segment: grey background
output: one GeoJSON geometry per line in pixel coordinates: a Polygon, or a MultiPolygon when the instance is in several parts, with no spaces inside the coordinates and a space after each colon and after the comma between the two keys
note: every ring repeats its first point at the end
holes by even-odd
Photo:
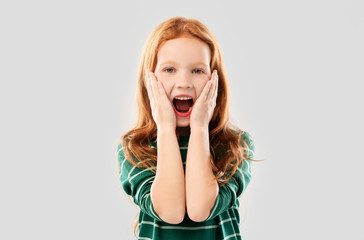
{"type": "Polygon", "coordinates": [[[116,148],[121,135],[132,127],[136,119],[136,102],[135,98],[137,70],[143,46],[151,31],[161,22],[175,16],[193,17],[202,21],[216,36],[221,46],[231,91],[231,110],[232,122],[253,135],[256,146],[256,158],[266,161],[254,164],[252,181],[241,199],[241,232],[245,240],[288,239],[364,239],[363,220],[363,155],[361,150],[363,143],[363,125],[364,8],[362,0],[250,1],[132,1],[0,1],[0,49],[1,159],[0,168],[1,200],[0,209],[0,239],[132,239],[132,228],[137,210],[121,190],[117,173],[116,148]]]}

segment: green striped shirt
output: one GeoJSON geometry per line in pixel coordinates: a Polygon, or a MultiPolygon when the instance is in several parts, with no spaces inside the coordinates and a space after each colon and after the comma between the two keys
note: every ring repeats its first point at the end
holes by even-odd
{"type": "MultiPolygon", "coordinates": [[[[139,231],[139,235],[138,239],[147,240],[215,240],[234,240],[241,239],[240,229],[239,228],[240,218],[238,209],[239,207],[239,198],[245,190],[251,179],[251,160],[245,160],[244,164],[240,164],[239,167],[227,184],[219,187],[219,192],[209,216],[204,222],[192,222],[186,213],[183,221],[179,224],[169,224],[160,219],[153,207],[150,194],[151,186],[156,175],[149,169],[136,167],[126,160],[121,144],[119,144],[117,152],[119,165],[119,174],[122,187],[127,194],[131,196],[135,204],[139,206],[140,210],[138,227],[139,231]]],[[[180,136],[179,144],[184,170],[185,166],[189,136],[180,136]]],[[[249,149],[244,148],[244,152],[248,153],[250,158],[253,158],[255,149],[254,143],[249,133],[244,132],[242,136],[248,145],[249,149]]],[[[155,149],[156,141],[150,145],[155,149]]]]}

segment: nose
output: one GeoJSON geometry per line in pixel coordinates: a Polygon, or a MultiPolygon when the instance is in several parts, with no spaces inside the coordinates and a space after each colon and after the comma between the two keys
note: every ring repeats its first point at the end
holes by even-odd
{"type": "Polygon", "coordinates": [[[188,72],[184,71],[180,71],[175,77],[177,78],[176,81],[176,87],[179,88],[191,88],[193,87],[192,80],[192,76],[190,76],[188,72]]]}

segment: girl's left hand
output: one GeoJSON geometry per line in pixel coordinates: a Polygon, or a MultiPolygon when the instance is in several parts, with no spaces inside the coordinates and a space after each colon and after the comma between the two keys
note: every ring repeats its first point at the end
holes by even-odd
{"type": "Polygon", "coordinates": [[[198,98],[194,104],[192,110],[190,117],[190,126],[191,130],[194,128],[204,128],[208,127],[208,125],[212,117],[216,104],[218,85],[218,77],[217,70],[214,70],[211,75],[211,79],[207,82],[203,90],[198,98]]]}

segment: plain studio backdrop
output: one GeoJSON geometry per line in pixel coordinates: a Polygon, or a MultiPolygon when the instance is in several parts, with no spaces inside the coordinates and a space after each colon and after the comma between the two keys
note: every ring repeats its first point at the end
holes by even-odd
{"type": "Polygon", "coordinates": [[[241,234],[247,240],[284,239],[364,239],[363,220],[364,212],[363,175],[364,159],[361,149],[363,144],[364,18],[364,4],[361,0],[249,1],[72,1],[0,1],[1,152],[0,181],[1,186],[0,239],[133,239],[132,229],[137,210],[123,192],[119,183],[116,151],[120,136],[133,126],[137,118],[136,91],[138,65],[144,44],[152,30],[163,21],[176,16],[200,19],[213,33],[221,46],[231,92],[231,121],[253,136],[256,146],[256,159],[266,160],[253,165],[251,182],[241,199],[241,234]]]}

